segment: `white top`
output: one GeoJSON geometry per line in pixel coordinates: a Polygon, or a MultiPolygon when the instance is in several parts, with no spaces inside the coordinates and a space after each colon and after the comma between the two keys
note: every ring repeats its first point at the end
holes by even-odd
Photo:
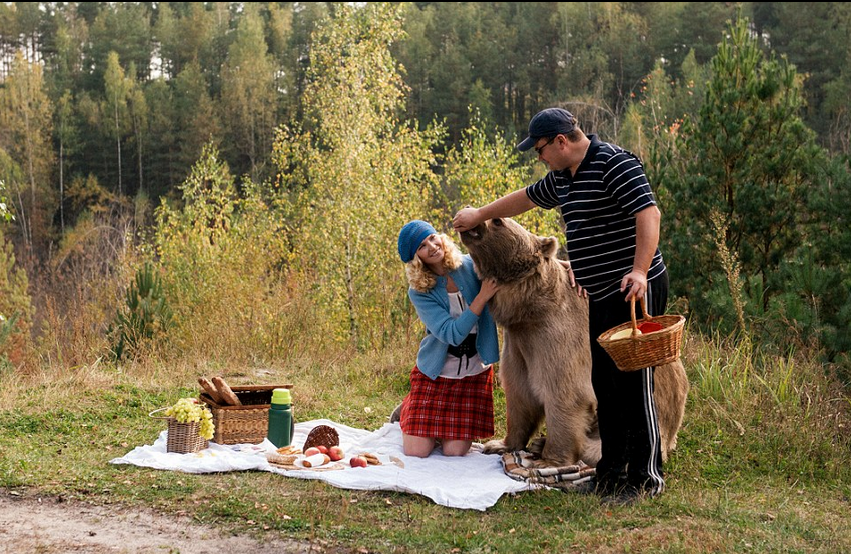
{"type": "MultiPolygon", "coordinates": [[[[485,366],[477,352],[475,355],[469,358],[465,357],[459,358],[451,354],[447,354],[447,357],[440,375],[441,378],[460,379],[470,376],[476,375],[486,370],[488,366],[485,366]]],[[[450,316],[456,320],[467,308],[467,304],[460,292],[449,292],[450,310],[450,316]]],[[[471,333],[477,333],[477,324],[472,328],[471,333]]]]}

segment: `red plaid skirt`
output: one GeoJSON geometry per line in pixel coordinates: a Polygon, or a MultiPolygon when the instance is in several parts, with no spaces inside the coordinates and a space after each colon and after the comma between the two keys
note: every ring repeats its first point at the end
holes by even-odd
{"type": "Polygon", "coordinates": [[[401,432],[412,436],[458,440],[476,440],[492,437],[494,432],[493,383],[493,366],[478,375],[458,379],[438,378],[433,380],[421,373],[415,365],[410,374],[411,391],[403,401],[400,419],[401,432]]]}

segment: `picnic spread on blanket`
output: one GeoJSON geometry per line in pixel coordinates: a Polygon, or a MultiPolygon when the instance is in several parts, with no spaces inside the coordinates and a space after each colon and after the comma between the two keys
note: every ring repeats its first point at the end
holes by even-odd
{"type": "Polygon", "coordinates": [[[219,404],[207,393],[201,393],[200,402],[210,409],[215,428],[212,440],[193,441],[189,448],[182,442],[177,443],[168,435],[185,431],[176,424],[175,410],[168,411],[168,426],[151,445],[139,446],[121,457],[110,460],[111,464],[127,464],[156,469],[192,473],[213,473],[235,471],[266,471],[294,478],[320,480],[338,488],[357,490],[392,491],[422,495],[441,505],[452,508],[484,510],[494,505],[502,495],[547,488],[568,488],[589,479],[595,470],[584,466],[572,466],[557,468],[535,468],[533,455],[523,451],[491,456],[483,453],[481,444],[476,443],[466,456],[444,456],[439,448],[426,458],[404,456],[401,428],[398,423],[386,423],[375,431],[354,428],[325,418],[293,423],[290,445],[277,446],[266,437],[269,405],[273,390],[282,386],[232,387],[230,391],[240,404],[219,404]]]}

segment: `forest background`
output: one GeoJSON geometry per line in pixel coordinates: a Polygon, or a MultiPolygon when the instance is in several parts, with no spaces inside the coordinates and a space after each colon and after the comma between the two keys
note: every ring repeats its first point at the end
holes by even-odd
{"type": "MultiPolygon", "coordinates": [[[[576,543],[632,551],[848,551],[851,470],[849,399],[851,324],[851,171],[849,3],[47,3],[5,2],[0,11],[0,486],[109,501],[142,502],[207,521],[254,522],[296,536],[414,551],[572,549],[576,543]],[[671,273],[671,310],[689,316],[682,355],[692,388],[678,447],[665,469],[669,492],[625,519],[604,517],[592,501],[558,493],[503,500],[486,517],[450,515],[416,498],[352,493],[249,474],[173,478],[154,471],[117,470],[106,463],[120,450],[150,442],[162,426],[146,414],[183,396],[197,396],[196,377],[221,375],[238,384],[293,383],[299,420],[323,417],[365,429],[380,426],[404,394],[423,328],[410,304],[395,244],[399,227],[411,218],[426,218],[451,234],[450,217],[465,204],[480,205],[543,176],[543,164],[515,150],[532,114],[551,105],[573,111],[584,129],[641,156],[663,213],[662,249],[671,273]]],[[[563,239],[555,212],[534,210],[518,218],[528,229],[563,239]]],[[[505,430],[504,396],[496,390],[497,435],[505,430]]]]}
{"type": "MultiPolygon", "coordinates": [[[[847,3],[541,3],[369,3],[358,8],[336,3],[0,3],[0,183],[5,218],[0,219],[0,354],[6,373],[44,364],[80,365],[104,353],[120,358],[157,348],[160,354],[273,363],[299,350],[341,344],[364,350],[414,338],[418,332],[394,249],[396,231],[410,217],[444,223],[464,204],[480,205],[536,179],[544,168],[513,150],[532,114],[547,106],[560,105],[575,113],[584,129],[631,149],[643,159],[665,217],[661,245],[671,269],[674,306],[703,331],[754,333],[761,347],[782,353],[806,350],[847,383],[851,337],[851,227],[848,223],[851,71],[851,11],[847,3]],[[318,344],[304,340],[305,324],[313,328],[318,344]]],[[[555,212],[526,214],[520,221],[541,234],[559,234],[555,212]]]]}
{"type": "MultiPolygon", "coordinates": [[[[162,355],[268,364],[319,348],[373,349],[415,338],[419,332],[393,246],[401,223],[418,216],[444,225],[462,204],[480,205],[534,180],[544,168],[513,149],[531,115],[547,106],[560,105],[575,113],[584,129],[633,150],[644,160],[664,215],[662,247],[671,268],[674,308],[689,315],[695,329],[756,337],[761,349],[783,354],[805,350],[845,384],[849,374],[851,298],[848,153],[851,136],[849,54],[833,47],[850,42],[851,10],[846,3],[693,3],[369,3],[358,8],[336,3],[19,3],[0,3],[0,166],[4,216],[0,228],[0,362],[7,373],[45,365],[76,366],[106,354],[112,359],[162,355]]],[[[520,221],[540,234],[560,234],[555,213],[525,214],[520,221]]]]}

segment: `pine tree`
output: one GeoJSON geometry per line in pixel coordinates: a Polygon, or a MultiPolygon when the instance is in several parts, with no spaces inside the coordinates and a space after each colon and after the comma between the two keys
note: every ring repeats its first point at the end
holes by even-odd
{"type": "Polygon", "coordinates": [[[223,141],[223,131],[220,119],[220,114],[215,103],[208,93],[206,83],[199,64],[192,62],[181,72],[176,81],[174,103],[177,128],[177,163],[187,170],[200,158],[204,145],[211,144],[218,146],[223,141]]]}
{"type": "Polygon", "coordinates": [[[262,174],[271,149],[271,143],[277,115],[277,103],[274,77],[276,72],[274,59],[269,55],[264,36],[263,22],[253,4],[247,4],[236,33],[236,38],[228,51],[228,58],[222,69],[222,97],[221,102],[229,133],[228,147],[232,166],[236,172],[249,172],[253,180],[258,180],[262,174]]]}
{"type": "Polygon", "coordinates": [[[718,304],[728,287],[714,244],[719,237],[740,266],[746,293],[752,298],[751,309],[766,311],[771,295],[784,288],[776,279],[781,262],[790,255],[801,241],[806,214],[804,200],[820,156],[813,134],[805,126],[798,114],[802,106],[801,81],[794,67],[784,60],[766,56],[749,30],[747,19],[740,19],[732,26],[711,62],[711,77],[699,117],[684,121],[678,143],[666,161],[675,169],[660,174],[659,187],[672,197],[663,222],[663,236],[669,241],[667,254],[672,271],[672,285],[678,293],[687,295],[696,312],[707,318],[723,306],[718,304]]]}

